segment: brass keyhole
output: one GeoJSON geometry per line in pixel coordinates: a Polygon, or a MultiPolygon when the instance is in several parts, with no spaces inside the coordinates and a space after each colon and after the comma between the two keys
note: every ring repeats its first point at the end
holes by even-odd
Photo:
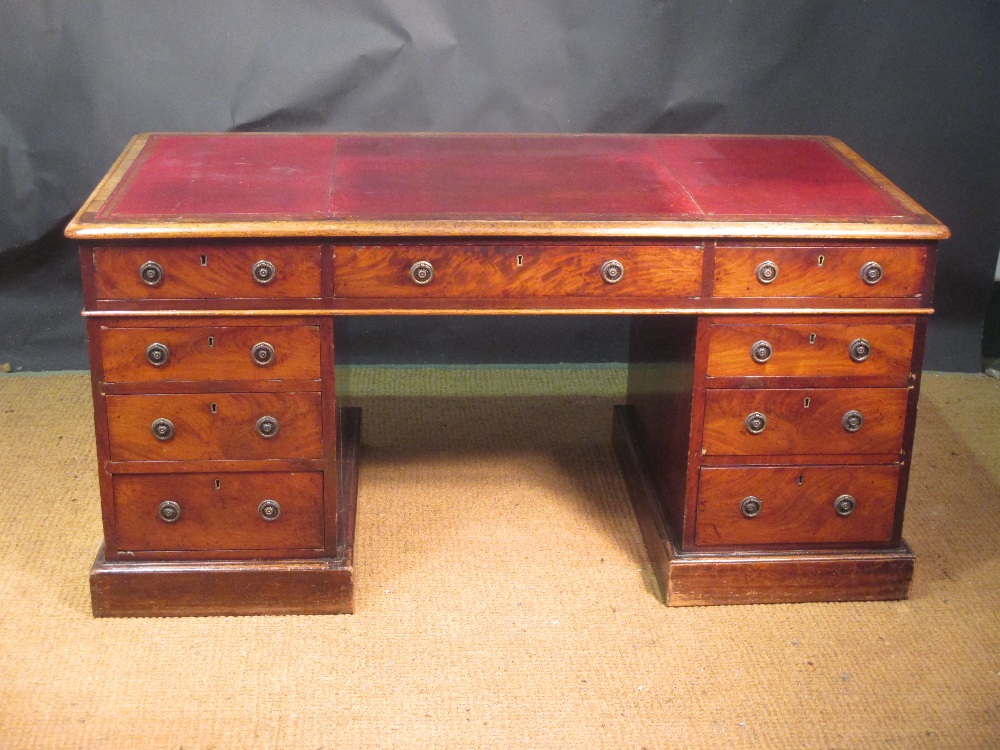
{"type": "Polygon", "coordinates": [[[214,337],[210,335],[207,339],[207,343],[209,347],[214,347],[214,337]]]}
{"type": "Polygon", "coordinates": [[[216,490],[220,490],[221,488],[221,480],[219,479],[215,479],[214,484],[214,486],[216,490]]]}
{"type": "Polygon", "coordinates": [[[816,333],[810,333],[808,339],[808,341],[810,345],[815,344],[817,337],[816,333]]]}
{"type": "Polygon", "coordinates": [[[213,402],[210,405],[210,412],[213,414],[217,414],[217,403],[213,402]]]}
{"type": "Polygon", "coordinates": [[[800,474],[797,479],[797,484],[800,486],[804,484],[804,475],[800,474]]]}
{"type": "Polygon", "coordinates": [[[825,255],[820,254],[817,259],[817,263],[818,267],[823,267],[825,262],[825,255]]]}
{"type": "Polygon", "coordinates": [[[516,256],[517,266],[522,268],[523,264],[524,256],[520,254],[516,256]]]}
{"type": "Polygon", "coordinates": [[[803,401],[803,408],[807,408],[806,409],[810,408],[811,404],[811,398],[809,397],[805,397],[803,401]]]}
{"type": "Polygon", "coordinates": [[[201,255],[200,258],[200,265],[204,267],[205,266],[207,266],[207,255],[201,255]]]}

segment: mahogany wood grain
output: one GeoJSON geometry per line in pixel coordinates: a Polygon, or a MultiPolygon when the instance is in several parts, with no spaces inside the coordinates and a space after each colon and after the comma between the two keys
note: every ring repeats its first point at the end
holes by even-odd
{"type": "Polygon", "coordinates": [[[611,299],[648,296],[697,297],[701,290],[702,252],[701,246],[638,245],[586,246],[492,245],[405,245],[363,246],[340,245],[335,248],[335,296],[371,298],[446,298],[605,297],[611,299]],[[410,274],[411,266],[420,261],[432,263],[434,271],[433,279],[425,285],[416,285],[410,274]],[[602,263],[614,260],[621,262],[625,272],[617,283],[606,283],[601,276],[602,263]]]}
{"type": "Polygon", "coordinates": [[[154,300],[240,298],[246,299],[319,298],[321,294],[321,247],[317,245],[274,245],[251,242],[245,245],[202,243],[101,246],[94,249],[95,289],[96,298],[103,300],[154,300]],[[150,286],[143,282],[139,273],[141,266],[148,261],[158,263],[163,268],[163,279],[158,285],[150,286]],[[264,259],[275,266],[276,273],[273,281],[262,285],[254,279],[252,271],[254,264],[264,259]]]}
{"type": "Polygon", "coordinates": [[[749,468],[729,467],[701,468],[696,526],[696,544],[700,547],[787,545],[862,544],[884,544],[892,541],[899,465],[842,467],[838,466],[758,467],[749,468]],[[856,500],[855,510],[848,516],[839,516],[834,509],[834,500],[845,493],[856,500]],[[750,495],[759,498],[762,506],[758,516],[747,518],[740,512],[741,501],[750,495]]]}
{"type": "Polygon", "coordinates": [[[706,396],[702,453],[710,455],[827,454],[896,454],[897,460],[901,450],[909,389],[851,388],[812,388],[775,390],[727,389],[708,389],[706,396]],[[844,415],[852,411],[860,412],[863,422],[856,432],[847,432],[842,423],[844,415]],[[744,422],[751,413],[763,414],[767,425],[757,434],[751,433],[744,422]]]}
{"type": "Polygon", "coordinates": [[[713,377],[809,376],[813,378],[886,375],[909,378],[914,335],[913,319],[872,318],[853,323],[840,323],[820,318],[792,323],[774,323],[762,317],[759,321],[714,322],[708,335],[708,358],[706,376],[713,377]],[[871,345],[871,355],[863,362],[852,361],[849,351],[852,341],[866,339],[871,345]],[[765,363],[757,363],[751,357],[751,347],[760,340],[768,342],[774,351],[765,363]]]}
{"type": "Polygon", "coordinates": [[[140,382],[225,380],[230,381],[257,380],[318,380],[320,376],[320,326],[270,326],[262,327],[232,326],[119,328],[106,326],[101,329],[101,348],[106,382],[140,382]],[[155,342],[168,347],[169,355],[165,364],[154,366],[147,357],[147,348],[155,342]],[[252,356],[252,350],[258,343],[268,343],[275,351],[269,364],[259,365],[252,356]]]}
{"type": "Polygon", "coordinates": [[[242,473],[115,475],[113,479],[116,509],[119,525],[118,547],[139,559],[144,551],[156,550],[165,551],[301,549],[321,552],[324,543],[322,473],[242,473]],[[180,507],[179,519],[169,523],[160,519],[157,506],[164,501],[175,501],[180,507]],[[265,500],[272,500],[280,504],[280,515],[272,520],[263,520],[257,508],[265,500]]]}
{"type": "Polygon", "coordinates": [[[643,540],[664,602],[670,606],[679,606],[902,599],[907,597],[914,567],[914,554],[904,540],[892,547],[867,549],[745,550],[737,552],[704,550],[685,552],[679,548],[661,512],[662,506],[638,441],[631,417],[625,407],[615,407],[613,423],[613,441],[643,540]]]}
{"type": "Polygon", "coordinates": [[[115,461],[316,458],[322,457],[322,402],[320,393],[231,393],[110,396],[106,397],[111,458],[115,461]],[[160,417],[170,420],[174,426],[174,437],[161,441],[152,434],[151,424],[160,417]],[[256,422],[263,416],[271,416],[279,422],[278,433],[267,439],[256,432],[256,422]]]}
{"type": "Polygon", "coordinates": [[[736,297],[757,298],[780,297],[888,298],[920,297],[924,286],[924,267],[927,255],[927,246],[816,247],[731,247],[719,246],[716,250],[713,292],[716,297],[736,297]],[[861,279],[861,269],[869,262],[879,263],[883,275],[877,283],[869,284],[861,279]],[[756,276],[757,267],[768,260],[778,268],[777,276],[770,283],[761,283],[756,276]]]}

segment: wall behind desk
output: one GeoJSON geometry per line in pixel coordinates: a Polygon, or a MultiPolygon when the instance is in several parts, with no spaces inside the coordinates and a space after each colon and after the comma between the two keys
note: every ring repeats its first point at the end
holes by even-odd
{"type": "MultiPolygon", "coordinates": [[[[955,237],[941,245],[935,318],[932,322],[926,364],[935,369],[977,371],[981,328],[1000,239],[1000,4],[968,1],[884,0],[878,3],[814,2],[689,2],[546,0],[477,3],[464,0],[351,0],[329,3],[164,0],[160,2],[20,3],[4,1],[0,34],[0,363],[28,370],[86,367],[76,256],[59,231],[134,133],[159,130],[631,132],[829,134],[843,139],[950,227],[955,237]]],[[[450,363],[478,362],[621,361],[623,322],[605,318],[566,320],[561,328],[541,319],[439,319],[431,324],[389,318],[361,324],[365,360],[450,363]]]]}

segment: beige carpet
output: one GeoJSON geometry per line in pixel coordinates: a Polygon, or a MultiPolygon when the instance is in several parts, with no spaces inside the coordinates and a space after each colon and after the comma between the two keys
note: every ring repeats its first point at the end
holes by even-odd
{"type": "Polygon", "coordinates": [[[349,387],[366,410],[357,546],[356,616],[247,618],[92,619],[86,574],[101,537],[87,376],[0,376],[0,748],[328,748],[381,747],[792,748],[1000,747],[1000,429],[1000,383],[980,376],[928,375],[925,379],[906,527],[919,559],[910,601],[667,609],[654,596],[650,571],[609,444],[610,410],[624,386],[622,370],[355,370],[349,387]]]}

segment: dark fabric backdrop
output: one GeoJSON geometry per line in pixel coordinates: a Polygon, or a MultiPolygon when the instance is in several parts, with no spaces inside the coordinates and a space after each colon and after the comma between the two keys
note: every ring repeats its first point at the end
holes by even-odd
{"type": "MultiPolygon", "coordinates": [[[[507,0],[488,4],[459,0],[346,0],[339,2],[236,1],[135,3],[124,0],[30,3],[0,0],[0,258],[0,361],[27,370],[87,367],[76,254],[59,232],[133,133],[142,131],[297,130],[624,132],[831,134],[841,138],[951,227],[954,237],[941,245],[936,307],[925,361],[930,369],[978,370],[980,332],[1000,237],[1000,3],[957,0],[654,2],[650,0],[507,0]]],[[[344,327],[358,362],[496,362],[623,361],[626,353],[623,322],[612,318],[537,319],[507,317],[469,320],[362,319],[344,327]]]]}

